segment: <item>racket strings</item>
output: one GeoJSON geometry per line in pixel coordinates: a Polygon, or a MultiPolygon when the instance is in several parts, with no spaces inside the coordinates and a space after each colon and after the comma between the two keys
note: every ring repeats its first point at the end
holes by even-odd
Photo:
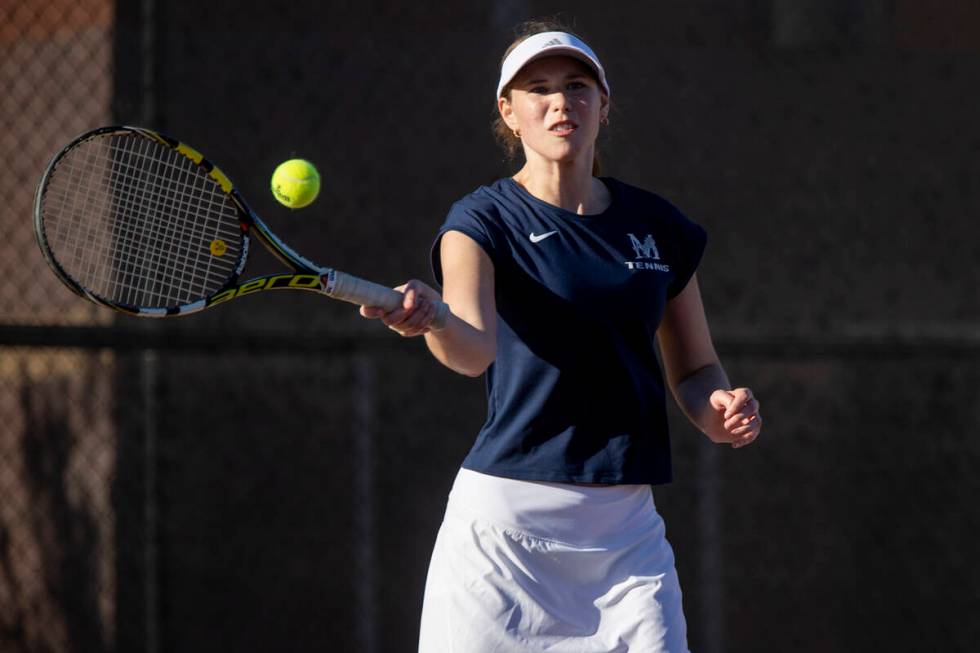
{"type": "MultiPolygon", "coordinates": [[[[149,243],[145,258],[140,258],[139,244],[128,238],[123,238],[122,243],[127,254],[141,261],[136,278],[138,286],[128,285],[127,303],[144,303],[137,302],[140,291],[160,300],[171,300],[170,296],[165,295],[163,286],[152,287],[146,283],[153,278],[150,272],[158,269],[165,278],[175,280],[178,286],[188,294],[178,297],[184,299],[195,293],[199,295],[208,289],[196,282],[208,278],[207,270],[203,275],[195,274],[189,277],[181,274],[181,267],[197,272],[201,264],[200,247],[188,251],[186,244],[195,242],[195,234],[189,233],[187,227],[195,223],[188,220],[166,220],[167,215],[204,218],[208,216],[192,215],[194,207],[179,201],[180,197],[162,196],[158,187],[147,186],[146,181],[156,176],[162,178],[169,184],[188,184],[187,171],[176,166],[180,155],[169,149],[164,155],[167,160],[149,159],[149,175],[143,178],[141,186],[134,188],[123,194],[121,204],[124,210],[135,216],[140,231],[146,235],[149,243]],[[165,246],[170,243],[179,243],[186,247],[173,249],[165,246]],[[144,215],[139,212],[141,197],[146,202],[144,215]]],[[[152,145],[151,140],[139,143],[141,151],[135,153],[139,156],[146,156],[146,149],[152,145]]],[[[198,187],[193,178],[189,182],[198,187]]]]}
{"type": "Polygon", "coordinates": [[[223,287],[238,268],[242,244],[237,207],[205,169],[168,147],[136,134],[112,134],[86,140],[62,157],[50,176],[43,198],[42,212],[44,229],[50,250],[65,272],[89,291],[112,302],[141,307],[174,307],[202,299],[223,287]]]}
{"type": "MultiPolygon", "coordinates": [[[[172,259],[165,258],[160,238],[173,238],[172,224],[187,226],[185,221],[140,220],[137,213],[136,227],[150,247],[142,248],[143,242],[133,238],[133,229],[128,232],[120,227],[126,224],[125,220],[107,223],[112,226],[109,236],[101,239],[101,247],[93,247],[87,258],[81,260],[81,273],[93,278],[97,273],[93,266],[98,259],[102,259],[102,277],[107,279],[117,292],[115,299],[120,299],[127,303],[149,304],[153,301],[137,301],[140,295],[146,295],[153,299],[165,299],[169,296],[160,288],[155,288],[147,282],[152,279],[148,273],[155,269],[161,270],[164,274],[179,280],[168,267],[183,264],[194,263],[177,248],[172,259]],[[116,249],[107,249],[106,242],[116,243],[116,249]],[[125,264],[132,268],[128,276],[125,271],[125,264]],[[111,277],[106,276],[107,272],[115,274],[111,277]],[[126,291],[125,295],[120,295],[119,291],[126,291]]],[[[160,203],[157,198],[158,192],[148,192],[148,188],[124,187],[117,197],[117,207],[123,214],[132,213],[134,202],[141,196],[146,202],[146,215],[182,215],[179,205],[160,203]]],[[[84,196],[82,210],[90,215],[93,207],[103,213],[104,201],[93,206],[90,189],[84,196]]],[[[117,176],[127,167],[117,159],[110,169],[103,168],[102,172],[117,176]]],[[[76,247],[76,258],[79,251],[87,251],[76,247]]],[[[150,173],[158,172],[151,167],[150,173]]],[[[76,237],[77,244],[83,242],[76,237]]],[[[232,266],[225,265],[226,271],[232,266]]],[[[89,238],[89,246],[94,242],[89,238]]]]}
{"type": "MultiPolygon", "coordinates": [[[[158,146],[150,140],[137,141],[141,149],[135,152],[148,167],[149,174],[142,177],[140,185],[131,187],[123,194],[121,205],[125,212],[132,216],[139,232],[147,235],[146,248],[129,238],[122,238],[123,249],[132,259],[140,262],[133,275],[134,284],[128,284],[127,303],[144,305],[152,302],[136,301],[140,293],[159,299],[172,299],[165,285],[151,285],[153,270],[160,273],[155,277],[174,280],[178,289],[186,292],[176,296],[180,299],[190,299],[192,295],[198,297],[210,290],[200,281],[209,277],[207,267],[201,272],[202,252],[209,252],[207,214],[202,214],[193,203],[186,201],[187,196],[161,193],[161,189],[189,186],[194,196],[207,199],[213,205],[215,186],[201,169],[169,148],[163,148],[160,156],[150,157],[146,149],[158,146]],[[204,226],[203,233],[195,233],[195,226],[204,226]],[[145,201],[145,211],[140,212],[140,200],[145,201]],[[198,171],[196,176],[190,175],[191,171],[198,171]],[[157,179],[164,183],[151,183],[157,179]],[[169,215],[177,219],[167,219],[169,215]]],[[[229,238],[237,238],[237,221],[233,210],[228,214],[234,224],[230,233],[224,234],[229,238]]],[[[234,266],[226,264],[220,276],[223,281],[234,266]]]]}

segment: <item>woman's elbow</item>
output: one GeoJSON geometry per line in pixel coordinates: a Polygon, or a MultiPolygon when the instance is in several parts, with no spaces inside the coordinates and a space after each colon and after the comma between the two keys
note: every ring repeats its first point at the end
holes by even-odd
{"type": "Polygon", "coordinates": [[[481,376],[486,370],[490,366],[483,366],[481,367],[473,367],[461,368],[454,370],[457,372],[468,377],[473,378],[477,378],[481,376]]]}
{"type": "Polygon", "coordinates": [[[467,376],[475,378],[484,374],[489,367],[494,361],[495,357],[495,353],[491,352],[472,360],[466,361],[466,364],[458,371],[467,376]]]}
{"type": "Polygon", "coordinates": [[[446,360],[442,363],[452,371],[465,376],[473,378],[481,376],[489,366],[489,364],[477,364],[470,361],[465,362],[446,360]]]}
{"type": "Polygon", "coordinates": [[[487,348],[480,351],[470,351],[467,356],[455,357],[448,357],[443,363],[452,370],[460,374],[474,378],[483,375],[495,359],[495,348],[487,348]]]}

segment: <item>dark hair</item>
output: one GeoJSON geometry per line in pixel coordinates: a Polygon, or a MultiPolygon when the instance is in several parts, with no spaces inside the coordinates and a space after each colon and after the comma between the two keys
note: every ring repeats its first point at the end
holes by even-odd
{"type": "MultiPolygon", "coordinates": [[[[570,30],[563,20],[557,17],[551,17],[530,20],[520,23],[514,29],[515,39],[506,50],[501,60],[501,66],[508,55],[523,41],[536,34],[552,31],[562,31],[581,38],[570,30]]],[[[495,107],[494,111],[495,115],[492,121],[492,129],[495,139],[505,152],[508,161],[516,160],[519,154],[523,152],[521,141],[506,124],[495,107]]],[[[592,170],[593,176],[598,176],[601,171],[599,157],[598,146],[595,147],[592,170]]],[[[511,85],[510,81],[501,91],[501,96],[505,96],[510,99],[511,85]]],[[[598,84],[598,78],[590,71],[598,84]]]]}

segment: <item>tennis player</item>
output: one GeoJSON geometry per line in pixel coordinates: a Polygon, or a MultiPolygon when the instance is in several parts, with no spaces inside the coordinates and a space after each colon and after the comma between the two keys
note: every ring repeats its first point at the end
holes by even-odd
{"type": "Polygon", "coordinates": [[[739,448],[754,442],[761,429],[760,405],[747,387],[732,388],[713,348],[695,274],[706,243],[706,232],[660,196],[597,173],[596,139],[610,109],[610,86],[598,57],[584,41],[552,24],[529,23],[503,59],[495,96],[499,113],[496,129],[512,148],[522,151],[526,162],[515,175],[477,189],[453,205],[433,247],[433,268],[443,294],[415,279],[398,288],[406,292],[403,308],[387,313],[363,306],[361,315],[382,320],[405,337],[423,334],[433,355],[449,368],[472,377],[487,373],[488,417],[456,478],[431,559],[421,614],[420,652],[687,652],[686,625],[673,554],[650,489],[672,479],[664,385],[653,342],[658,340],[669,388],[688,418],[714,442],[739,448]],[[430,330],[434,301],[442,298],[453,311],[444,329],[430,330]]]}

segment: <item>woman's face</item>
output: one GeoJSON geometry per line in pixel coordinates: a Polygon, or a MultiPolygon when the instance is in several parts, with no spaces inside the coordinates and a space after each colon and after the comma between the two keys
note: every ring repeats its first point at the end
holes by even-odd
{"type": "Polygon", "coordinates": [[[609,99],[586,64],[574,58],[563,56],[553,56],[531,62],[520,71],[511,85],[510,99],[503,97],[498,100],[498,108],[509,129],[518,131],[529,161],[534,155],[555,162],[571,161],[583,154],[592,155],[601,120],[607,116],[609,99]]]}

